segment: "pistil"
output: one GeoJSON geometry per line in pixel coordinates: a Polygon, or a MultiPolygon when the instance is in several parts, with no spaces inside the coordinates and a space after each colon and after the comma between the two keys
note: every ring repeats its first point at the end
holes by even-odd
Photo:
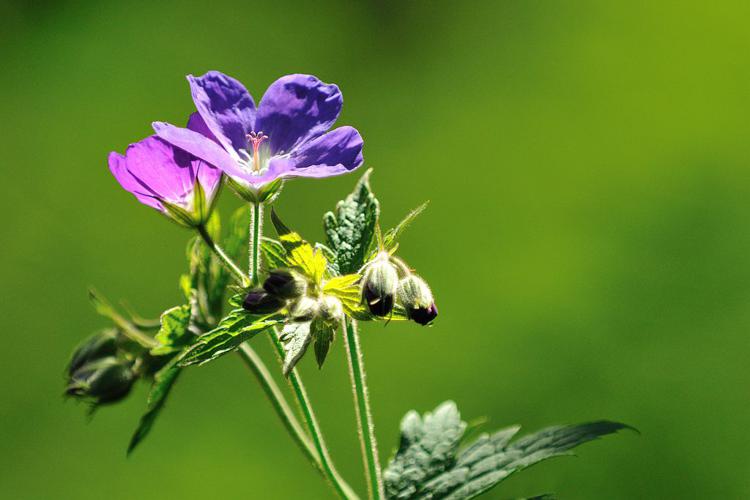
{"type": "Polygon", "coordinates": [[[259,148],[262,142],[269,138],[261,131],[257,132],[250,132],[247,136],[248,141],[251,143],[253,150],[252,161],[253,159],[253,169],[256,173],[260,173],[261,168],[260,161],[259,148]]]}

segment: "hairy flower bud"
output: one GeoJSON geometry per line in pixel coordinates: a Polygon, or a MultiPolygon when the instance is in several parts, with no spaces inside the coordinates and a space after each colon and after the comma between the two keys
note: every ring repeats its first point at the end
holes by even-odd
{"type": "Polygon", "coordinates": [[[272,295],[285,299],[291,299],[299,297],[305,294],[307,290],[307,283],[304,277],[294,271],[286,269],[278,269],[271,272],[263,284],[265,291],[272,295]]]}
{"type": "Polygon", "coordinates": [[[319,308],[320,317],[325,321],[331,323],[337,323],[343,319],[344,312],[341,301],[336,297],[325,295],[320,299],[319,308]]]}
{"type": "Polygon", "coordinates": [[[409,275],[401,280],[398,286],[398,299],[406,310],[409,318],[422,325],[426,325],[435,319],[438,313],[431,290],[425,281],[421,278],[415,275],[409,275]]]}
{"type": "Polygon", "coordinates": [[[382,252],[368,266],[362,281],[362,296],[371,313],[377,316],[386,316],[392,311],[394,302],[394,297],[397,291],[398,283],[398,274],[396,268],[390,261],[388,253],[382,252]]]}
{"type": "Polygon", "coordinates": [[[319,305],[318,301],[310,297],[304,296],[294,303],[294,304],[290,309],[290,313],[293,320],[298,322],[311,321],[318,313],[319,309],[319,305]]]}
{"type": "Polygon", "coordinates": [[[253,314],[270,314],[279,310],[285,305],[285,301],[282,299],[266,292],[262,289],[256,289],[250,291],[243,302],[243,308],[253,314]]]}
{"type": "Polygon", "coordinates": [[[113,329],[106,329],[93,335],[82,342],[76,349],[71,357],[68,367],[68,374],[71,375],[77,370],[85,364],[91,361],[105,357],[115,355],[117,348],[117,331],[113,329]]]}
{"type": "Polygon", "coordinates": [[[92,398],[96,404],[109,403],[119,401],[129,393],[137,377],[132,368],[132,362],[118,359],[113,356],[109,356],[84,364],[72,374],[66,390],[67,395],[80,398],[92,398]]]}

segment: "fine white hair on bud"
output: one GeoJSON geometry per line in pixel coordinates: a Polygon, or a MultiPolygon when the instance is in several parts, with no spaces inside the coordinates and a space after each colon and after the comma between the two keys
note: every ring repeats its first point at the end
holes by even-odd
{"type": "Polygon", "coordinates": [[[386,316],[392,311],[395,297],[398,286],[398,273],[387,252],[381,252],[367,267],[362,282],[362,296],[371,313],[377,316],[386,316]]]}
{"type": "Polygon", "coordinates": [[[432,292],[428,285],[421,277],[411,274],[400,280],[397,294],[399,302],[403,305],[407,312],[409,318],[420,324],[425,325],[434,320],[438,313],[432,292]]]}
{"type": "Polygon", "coordinates": [[[344,313],[341,301],[336,297],[328,295],[324,295],[320,300],[319,305],[319,312],[322,319],[329,322],[338,322],[342,320],[344,313]]]}
{"type": "Polygon", "coordinates": [[[305,296],[297,300],[290,308],[290,314],[293,320],[299,322],[310,321],[318,314],[319,308],[319,302],[311,297],[305,296]]]}

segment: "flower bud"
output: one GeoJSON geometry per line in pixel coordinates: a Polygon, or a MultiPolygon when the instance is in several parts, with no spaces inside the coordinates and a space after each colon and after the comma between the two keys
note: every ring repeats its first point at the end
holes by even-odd
{"type": "Polygon", "coordinates": [[[80,398],[92,398],[96,404],[109,403],[119,401],[129,393],[136,378],[130,361],[122,360],[109,356],[85,364],[72,374],[66,390],[67,395],[80,398]]]}
{"type": "Polygon", "coordinates": [[[422,325],[426,325],[435,319],[438,313],[431,290],[425,281],[421,278],[415,275],[409,275],[401,280],[398,286],[398,299],[406,310],[408,317],[414,321],[422,325]]]}
{"type": "Polygon", "coordinates": [[[88,362],[108,356],[112,356],[116,353],[117,347],[117,331],[114,329],[106,329],[84,340],[76,349],[71,357],[68,367],[68,374],[71,375],[82,366],[88,362]]]}
{"type": "Polygon", "coordinates": [[[334,296],[324,295],[319,302],[319,311],[321,319],[330,323],[338,323],[343,317],[344,313],[342,304],[340,300],[334,296]]]}
{"type": "Polygon", "coordinates": [[[279,310],[285,305],[285,300],[265,292],[263,289],[256,289],[250,291],[243,301],[243,308],[253,314],[270,314],[279,310]]]}
{"type": "Polygon", "coordinates": [[[318,313],[319,309],[319,305],[318,301],[310,297],[304,296],[294,303],[294,304],[290,309],[290,313],[293,320],[298,322],[311,321],[318,313]]]}
{"type": "Polygon", "coordinates": [[[371,313],[377,316],[386,316],[392,311],[394,302],[394,297],[397,291],[398,283],[398,274],[396,268],[390,261],[387,253],[381,253],[373,262],[368,265],[362,283],[362,296],[371,313]]]}
{"type": "Polygon", "coordinates": [[[307,290],[307,283],[304,277],[298,273],[287,269],[278,269],[271,272],[263,284],[265,291],[272,295],[285,299],[291,299],[299,297],[305,294],[307,290]]]}

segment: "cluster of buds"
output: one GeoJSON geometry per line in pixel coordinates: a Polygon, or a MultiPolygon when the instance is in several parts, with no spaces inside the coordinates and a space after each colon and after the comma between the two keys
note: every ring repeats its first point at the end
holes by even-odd
{"type": "Polygon", "coordinates": [[[68,381],[65,392],[67,396],[83,399],[93,402],[95,406],[106,403],[116,402],[124,398],[130,391],[137,377],[133,360],[120,355],[118,345],[119,341],[117,330],[108,329],[94,335],[83,342],[74,352],[67,369],[68,381]]]}
{"type": "Polygon", "coordinates": [[[311,321],[315,319],[320,319],[331,324],[338,323],[343,317],[344,311],[340,300],[333,296],[316,293],[317,287],[310,284],[306,278],[296,271],[288,269],[278,269],[270,272],[262,287],[249,291],[243,303],[244,309],[253,314],[271,314],[285,308],[289,311],[290,317],[297,322],[311,321]]]}
{"type": "Polygon", "coordinates": [[[387,317],[392,313],[395,304],[400,304],[404,309],[408,318],[422,325],[426,325],[432,322],[439,314],[430,288],[424,280],[415,274],[401,261],[393,257],[387,252],[381,251],[372,261],[365,266],[362,284],[362,298],[371,313],[376,316],[387,317]]]}

